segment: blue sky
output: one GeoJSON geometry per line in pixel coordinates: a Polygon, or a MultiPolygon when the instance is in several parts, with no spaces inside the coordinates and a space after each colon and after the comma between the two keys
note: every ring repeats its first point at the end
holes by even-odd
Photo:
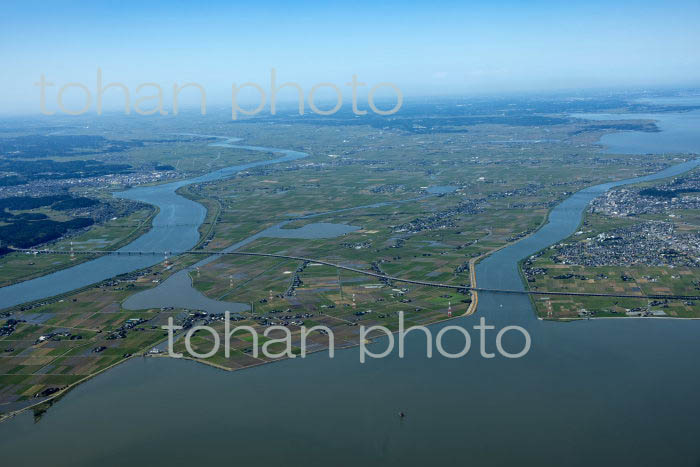
{"type": "Polygon", "coordinates": [[[408,95],[474,94],[606,87],[700,85],[700,28],[696,27],[700,12],[700,1],[515,1],[427,2],[295,2],[209,2],[205,5],[170,2],[12,2],[4,2],[0,18],[1,112],[37,110],[38,89],[32,85],[42,73],[59,86],[74,80],[94,87],[96,69],[101,66],[106,81],[119,81],[133,87],[143,82],[156,82],[169,89],[175,82],[197,81],[207,89],[209,100],[226,102],[231,83],[253,81],[268,86],[270,69],[275,67],[281,81],[294,80],[307,89],[317,82],[332,82],[342,86],[355,74],[370,85],[386,80],[395,83],[408,95]]]}

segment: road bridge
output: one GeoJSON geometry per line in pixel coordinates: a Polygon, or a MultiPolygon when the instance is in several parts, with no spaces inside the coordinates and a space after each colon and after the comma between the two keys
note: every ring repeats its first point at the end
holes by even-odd
{"type": "Polygon", "coordinates": [[[457,290],[461,292],[484,292],[523,295],[552,296],[575,296],[629,298],[657,300],[700,300],[700,295],[675,295],[663,294],[641,295],[582,292],[552,291],[505,289],[477,287],[461,284],[448,284],[428,281],[409,279],[381,274],[372,271],[355,268],[323,260],[311,258],[279,254],[236,251],[190,250],[177,252],[167,251],[140,251],[118,250],[79,250],[25,249],[11,248],[12,250],[29,254],[93,255],[137,256],[146,255],[163,257],[163,258],[185,254],[208,256],[215,255],[230,255],[245,256],[268,257],[303,261],[320,264],[369,276],[388,281],[457,290]]]}

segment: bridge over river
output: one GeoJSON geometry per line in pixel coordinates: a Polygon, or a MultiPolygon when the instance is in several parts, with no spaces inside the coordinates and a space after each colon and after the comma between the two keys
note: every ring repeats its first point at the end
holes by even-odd
{"type": "Polygon", "coordinates": [[[396,282],[451,289],[462,291],[485,292],[526,295],[555,296],[581,296],[604,297],[631,298],[657,300],[700,300],[700,295],[678,295],[660,294],[644,295],[580,292],[558,291],[524,290],[475,287],[462,284],[448,284],[436,282],[409,279],[386,275],[366,270],[351,267],[323,260],[311,258],[269,253],[261,253],[236,251],[190,250],[177,252],[159,251],[90,250],[78,250],[24,249],[12,248],[14,251],[35,254],[86,255],[148,256],[159,256],[165,259],[171,256],[186,254],[210,256],[215,255],[230,255],[268,257],[295,260],[326,265],[332,267],[378,278],[382,280],[396,282]]]}

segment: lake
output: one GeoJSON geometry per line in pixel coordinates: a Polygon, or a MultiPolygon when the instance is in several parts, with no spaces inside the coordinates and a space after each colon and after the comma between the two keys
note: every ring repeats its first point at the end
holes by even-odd
{"type": "MultiPolygon", "coordinates": [[[[515,360],[479,357],[477,333],[472,330],[473,348],[464,359],[425,358],[425,337],[415,332],[406,338],[406,359],[396,355],[360,364],[358,348],[338,351],[332,360],[323,353],[230,373],[188,361],[143,358],[131,360],[77,387],[47,412],[37,425],[29,412],[0,425],[0,444],[6,465],[84,465],[167,464],[172,466],[223,463],[266,465],[324,465],[415,466],[455,464],[484,466],[601,465],[629,466],[696,465],[700,462],[700,397],[700,321],[661,319],[588,320],[565,324],[537,320],[527,296],[481,293],[476,315],[432,326],[433,331],[455,323],[469,329],[482,317],[497,327],[516,324],[525,327],[532,337],[532,349],[526,357],[515,360]],[[396,416],[399,410],[408,414],[403,420],[396,416]]],[[[590,199],[620,182],[588,188],[571,196],[552,211],[549,223],[535,234],[491,256],[477,266],[480,287],[523,288],[516,261],[574,232],[590,199]]],[[[656,148],[676,148],[677,134],[672,125],[692,113],[663,114],[662,133],[617,133],[606,137],[606,145],[631,151],[656,152],[656,148]],[[633,137],[655,140],[648,147],[633,137]]],[[[683,147],[700,153],[700,132],[695,124],[679,124],[685,129],[683,147]]],[[[448,333],[445,340],[446,350],[457,351],[464,343],[459,333],[448,333]]],[[[521,339],[508,333],[504,347],[515,352],[522,346],[521,339]]],[[[655,177],[669,176],[697,166],[697,161],[672,168],[655,177]]],[[[493,336],[487,339],[487,351],[494,351],[493,336]]],[[[374,344],[378,351],[385,345],[381,339],[374,344]]]]}

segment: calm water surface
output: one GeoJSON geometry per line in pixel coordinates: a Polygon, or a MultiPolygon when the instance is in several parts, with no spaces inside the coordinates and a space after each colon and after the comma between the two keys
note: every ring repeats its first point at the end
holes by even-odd
{"type": "Polygon", "coordinates": [[[619,133],[605,134],[600,141],[606,148],[607,153],[627,154],[698,153],[698,132],[700,128],[700,109],[687,112],[679,113],[674,112],[653,114],[575,114],[571,116],[593,120],[621,120],[630,119],[655,120],[658,128],[662,131],[663,135],[651,132],[638,132],[632,131],[619,133]]]}
{"type": "MultiPolygon", "coordinates": [[[[187,185],[223,179],[250,168],[290,161],[305,157],[306,153],[290,150],[231,144],[236,138],[221,138],[225,141],[212,144],[217,147],[237,148],[282,154],[282,157],[229,167],[192,179],[154,186],[136,187],[121,193],[116,193],[115,196],[147,203],[157,207],[159,212],[154,219],[152,229],[118,251],[186,251],[195,246],[199,239],[198,228],[204,220],[207,211],[202,205],[177,194],[178,189],[187,185]]],[[[153,255],[137,256],[113,256],[107,255],[39,278],[0,288],[0,309],[68,292],[118,275],[154,265],[164,259],[153,255]]]]}
{"type": "MultiPolygon", "coordinates": [[[[193,362],[164,359],[134,359],[74,389],[36,424],[28,413],[0,425],[0,445],[7,465],[162,465],[196,465],[219,463],[266,465],[423,465],[530,466],[556,465],[577,466],[697,466],[700,461],[700,364],[700,322],[665,319],[593,320],[570,323],[555,323],[536,320],[527,297],[481,293],[477,315],[434,326],[433,330],[455,323],[470,328],[483,316],[498,327],[516,323],[527,328],[532,337],[532,351],[521,360],[479,358],[477,332],[472,330],[473,349],[462,359],[426,358],[424,338],[414,333],[407,338],[407,358],[391,357],[359,364],[358,349],[340,350],[332,361],[324,353],[229,374],[193,362]],[[396,415],[400,409],[408,414],[402,421],[396,415]]],[[[536,234],[491,256],[478,266],[479,285],[486,287],[523,288],[516,266],[518,260],[574,232],[589,200],[616,184],[607,184],[580,191],[553,210],[548,224],[536,234]]],[[[697,165],[694,161],[645,179],[674,175],[697,165]]],[[[673,131],[653,134],[659,146],[674,143],[673,131]]],[[[447,350],[457,351],[464,342],[454,334],[447,334],[447,350]]],[[[700,153],[700,131],[691,125],[694,144],[687,147],[700,153]]],[[[505,347],[516,352],[523,342],[510,334],[505,347]]],[[[622,133],[613,143],[623,145],[634,133],[622,133]]],[[[487,351],[494,351],[493,335],[487,333],[487,351]]]]}

